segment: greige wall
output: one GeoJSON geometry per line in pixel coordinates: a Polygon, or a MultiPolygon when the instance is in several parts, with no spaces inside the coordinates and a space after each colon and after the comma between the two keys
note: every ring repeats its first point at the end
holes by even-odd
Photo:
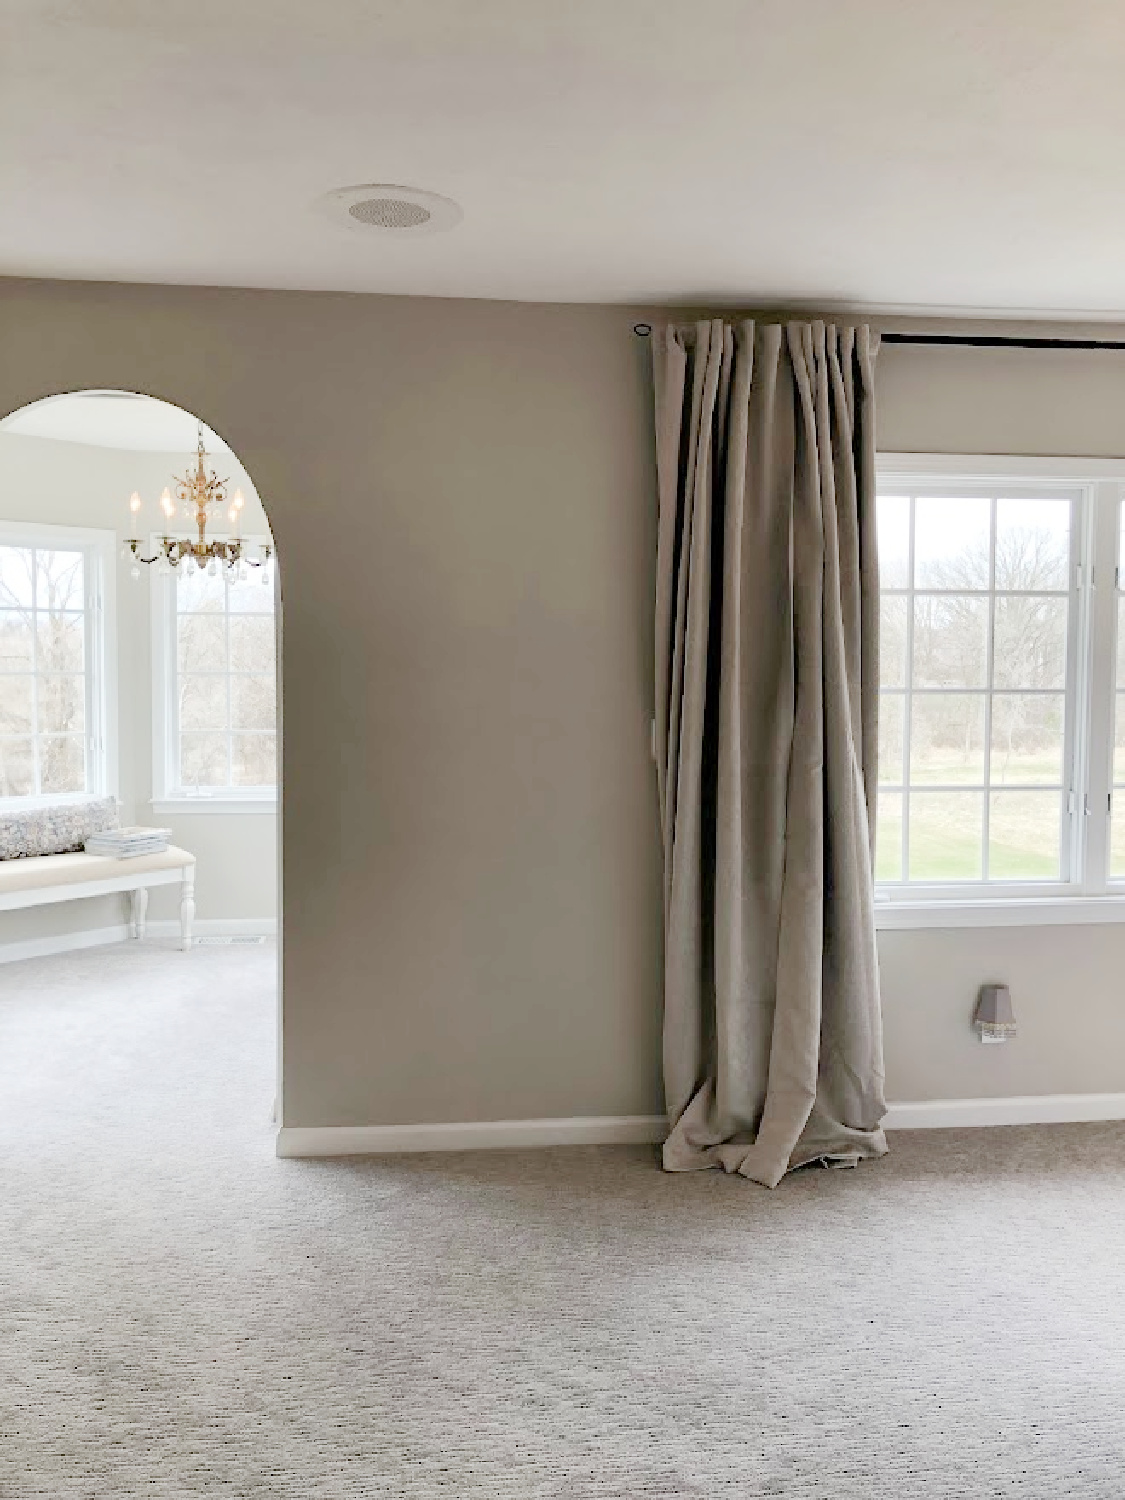
{"type": "MultiPolygon", "coordinates": [[[[270,808],[244,815],[212,811],[155,817],[151,806],[153,703],[150,579],[131,580],[129,564],[121,558],[116,563],[118,746],[118,791],[124,822],[161,823],[172,828],[173,841],[197,854],[196,913],[201,920],[272,920],[276,913],[276,819],[270,808]]],[[[186,466],[185,454],[127,451],[47,439],[0,430],[0,520],[95,528],[115,532],[119,541],[128,531],[127,496],[136,488],[148,502],[140,519],[143,536],[157,523],[159,491],[186,466]]],[[[108,897],[0,913],[0,958],[6,945],[121,925],[127,918],[126,897],[108,897]]],[[[247,497],[244,524],[247,535],[262,535],[267,526],[250,478],[231,455],[220,455],[215,465],[247,497]]],[[[149,920],[178,920],[178,890],[157,887],[151,894],[149,920]]]]}
{"type": "Polygon", "coordinates": [[[279,546],[284,607],[284,1123],[317,1124],[647,1112],[658,1105],[660,880],[649,745],[651,483],[642,351],[622,310],[8,281],[0,286],[0,405],[5,411],[58,389],[137,388],[193,410],[226,438],[253,477],[279,546]]]}
{"type": "MultiPolygon", "coordinates": [[[[630,336],[630,310],[295,294],[0,282],[0,405],[5,410],[57,389],[131,385],[194,410],[227,438],[254,477],[279,544],[284,598],[284,1119],[296,1125],[653,1112],[659,1108],[660,872],[649,744],[653,519],[646,348],[630,336]]],[[[1117,1001],[1125,941],[1116,927],[883,934],[890,1095],[896,1099],[1125,1088],[1125,1009],[1117,1001]],[[1010,980],[1025,1031],[1014,1047],[982,1049],[967,1027],[975,985],[995,976],[1010,980]]],[[[883,448],[1119,454],[1125,446],[1125,358],[885,350],[879,367],[883,448]]]]}

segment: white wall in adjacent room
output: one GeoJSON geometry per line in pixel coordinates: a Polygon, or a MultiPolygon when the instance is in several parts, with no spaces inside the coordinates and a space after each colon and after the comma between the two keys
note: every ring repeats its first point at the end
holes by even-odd
{"type": "MultiPolygon", "coordinates": [[[[194,457],[183,452],[129,451],[0,431],[0,521],[94,528],[116,532],[116,648],[118,715],[118,787],[123,822],[171,826],[173,842],[197,854],[197,916],[202,919],[273,921],[277,904],[277,819],[271,807],[254,813],[192,812],[177,817],[153,810],[153,752],[152,589],[147,570],[139,581],[130,577],[130,563],[120,558],[120,543],[129,533],[128,496],[136,489],[145,501],[139,533],[145,537],[163,522],[157,499],[165,486],[188,468],[194,457]]],[[[106,897],[0,914],[0,945],[119,925],[125,918],[125,898],[106,897]]],[[[230,453],[217,453],[211,461],[219,475],[242,489],[247,501],[242,526],[247,536],[268,534],[267,521],[250,477],[230,453]]],[[[171,887],[151,891],[150,921],[178,916],[178,889],[171,887]]]]}

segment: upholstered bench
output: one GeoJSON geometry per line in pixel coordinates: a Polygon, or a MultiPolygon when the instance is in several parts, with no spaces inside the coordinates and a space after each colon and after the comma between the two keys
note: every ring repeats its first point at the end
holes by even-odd
{"type": "Polygon", "coordinates": [[[178,883],[181,888],[180,913],[182,948],[186,951],[191,948],[194,913],[195,855],[171,846],[158,853],[122,859],[78,852],[39,855],[0,860],[0,912],[114,893],[130,893],[132,899],[130,935],[138,940],[144,936],[149,887],[178,883]]]}

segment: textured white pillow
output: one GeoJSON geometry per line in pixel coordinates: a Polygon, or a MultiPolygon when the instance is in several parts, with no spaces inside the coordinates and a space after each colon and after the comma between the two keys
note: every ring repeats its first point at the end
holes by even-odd
{"type": "Polygon", "coordinates": [[[82,850],[86,839],[95,833],[118,826],[119,821],[116,800],[111,797],[79,803],[60,804],[8,814],[0,814],[0,860],[5,860],[78,851],[82,850]]]}

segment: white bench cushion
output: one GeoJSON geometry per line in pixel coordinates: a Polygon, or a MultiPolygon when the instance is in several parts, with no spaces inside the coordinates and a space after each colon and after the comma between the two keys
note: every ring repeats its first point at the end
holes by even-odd
{"type": "Polygon", "coordinates": [[[143,876],[150,873],[184,868],[195,864],[195,855],[173,846],[161,852],[124,859],[88,854],[84,852],[37,856],[0,861],[0,897],[25,891],[84,884],[109,879],[124,880],[137,876],[139,884],[143,884],[143,876]]]}

